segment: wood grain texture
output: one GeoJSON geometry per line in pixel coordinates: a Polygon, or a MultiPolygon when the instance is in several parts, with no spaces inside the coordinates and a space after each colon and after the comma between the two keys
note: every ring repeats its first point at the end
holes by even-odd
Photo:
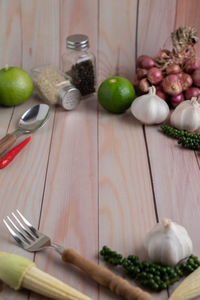
{"type": "MultiPolygon", "coordinates": [[[[146,135],[152,172],[153,182],[159,218],[165,217],[169,217],[186,226],[188,229],[192,237],[195,238],[196,233],[194,220],[194,215],[199,215],[198,202],[198,190],[199,172],[194,153],[178,147],[174,141],[166,137],[159,132],[159,128],[154,126],[155,127],[146,127],[146,135]],[[191,210],[189,209],[188,205],[191,205],[197,209],[191,210]],[[155,150],[160,148],[159,152],[155,150]],[[189,175],[192,171],[192,177],[189,175]],[[187,169],[187,173],[183,171],[187,169]]],[[[174,0],[170,5],[164,1],[158,1],[164,5],[165,9],[163,10],[159,4],[160,13],[160,18],[162,18],[162,26],[165,26],[164,34],[166,35],[167,30],[169,31],[168,36],[173,29],[172,24],[181,25],[179,20],[174,21],[175,13],[171,15],[171,23],[169,18],[172,9],[172,5],[175,5],[174,0]]],[[[155,22],[153,21],[156,16],[156,8],[159,3],[155,1],[151,1],[155,6],[154,10],[151,6],[152,24],[147,21],[149,30],[149,33],[147,30],[147,35],[152,32],[155,22]]],[[[148,55],[149,44],[144,38],[145,42],[138,43],[138,56],[146,52],[148,55]],[[143,48],[139,46],[143,44],[143,48]]],[[[189,19],[186,15],[189,11],[185,10],[181,10],[181,20],[189,19]]],[[[146,19],[143,14],[139,14],[139,22],[144,25],[146,19]]],[[[162,46],[162,42],[158,40],[158,46],[162,46]]],[[[196,244],[195,249],[199,249],[199,243],[196,244]]],[[[158,34],[163,38],[163,34],[158,31],[158,34]]],[[[178,11],[175,18],[179,15],[178,11]]],[[[177,7],[181,6],[179,2],[177,7]]],[[[141,30],[140,25],[138,30],[141,30]]]]}
{"type": "MultiPolygon", "coordinates": [[[[197,31],[199,39],[200,37],[200,29],[199,14],[197,13],[200,9],[200,1],[196,0],[193,0],[189,1],[185,0],[181,1],[182,0],[177,0],[176,19],[176,27],[183,26],[189,26],[194,27],[197,31]]],[[[195,47],[197,50],[197,57],[200,58],[200,43],[198,40],[198,42],[195,46],[195,47]]],[[[197,152],[196,155],[198,161],[199,167],[200,165],[200,159],[199,152],[197,152]]]]}
{"type": "Polygon", "coordinates": [[[173,31],[175,22],[176,6],[176,0],[167,0],[169,1],[161,0],[139,0],[138,21],[137,44],[137,56],[144,54],[154,56],[157,54],[159,50],[164,44],[168,45],[168,38],[170,37],[170,33],[173,31]]]}
{"type": "MultiPolygon", "coordinates": [[[[44,199],[42,214],[41,230],[45,232],[51,236],[53,241],[66,247],[74,248],[79,254],[97,263],[98,243],[98,214],[97,181],[97,139],[96,114],[96,102],[94,97],[89,99],[82,101],[76,111],[67,112],[59,109],[55,118],[55,129],[53,137],[46,185],[44,199]]],[[[97,299],[98,297],[96,284],[83,273],[74,267],[63,263],[58,255],[50,251],[46,255],[46,263],[45,268],[48,272],[52,273],[89,296],[93,299],[97,299]]]]}
{"type": "MultiPolygon", "coordinates": [[[[198,37],[200,37],[200,30],[199,13],[198,13],[200,9],[200,1],[196,0],[189,0],[191,1],[183,0],[177,0],[176,16],[176,20],[175,24],[177,29],[180,26],[189,26],[193,27],[197,30],[198,34],[198,37]]],[[[198,56],[200,59],[200,43],[198,42],[196,46],[198,52],[198,56]]]]}
{"type": "MultiPolygon", "coordinates": [[[[36,227],[38,226],[46,172],[53,121],[53,110],[49,120],[45,126],[33,134],[32,140],[28,146],[21,152],[11,164],[0,173],[0,198],[4,200],[1,206],[0,218],[2,218],[17,208],[25,214],[32,222],[36,227]]],[[[21,54],[22,56],[21,67],[29,72],[31,67],[43,63],[51,62],[58,65],[59,57],[59,43],[56,43],[56,40],[59,35],[59,7],[55,1],[25,1],[21,1],[20,17],[21,19],[20,23],[22,28],[21,33],[21,37],[18,42],[23,41],[21,54]],[[54,42],[52,45],[52,39],[54,42]]],[[[12,251],[33,259],[33,254],[27,252],[20,249],[10,238],[8,242],[8,234],[2,223],[0,224],[2,236],[1,250],[7,250],[12,251]]],[[[13,114],[11,123],[9,127],[9,132],[15,129],[20,116],[25,110],[39,102],[33,97],[22,105],[16,107],[13,114]]],[[[6,289],[1,299],[25,299],[27,294],[12,292],[6,289]]],[[[14,55],[14,48],[12,52],[14,55]]]]}
{"type": "Polygon", "coordinates": [[[71,34],[84,34],[88,35],[90,44],[90,48],[97,56],[98,24],[98,1],[96,0],[93,1],[89,0],[61,0],[61,13],[60,36],[60,40],[61,44],[60,51],[60,60],[66,49],[66,37],[71,34]]]}
{"type": "MultiPolygon", "coordinates": [[[[145,130],[151,168],[157,210],[159,219],[166,217],[170,218],[186,227],[194,243],[194,251],[199,256],[199,239],[196,239],[197,233],[197,228],[194,220],[198,218],[199,212],[199,207],[198,203],[199,199],[199,170],[195,156],[193,152],[179,148],[175,141],[163,135],[160,131],[158,126],[146,127],[145,130]]],[[[148,29],[144,34],[148,36],[154,34],[157,38],[157,43],[151,43],[151,48],[148,41],[143,35],[143,39],[138,42],[138,56],[144,53],[154,55],[162,45],[164,40],[175,27],[174,26],[185,25],[175,19],[175,1],[172,1],[170,6],[169,1],[146,1],[156,6],[151,8],[150,14],[152,20],[150,23],[148,18],[144,18],[143,7],[139,16],[139,23],[148,29]],[[158,27],[156,27],[155,18],[157,21],[157,17],[161,20],[158,27]]],[[[187,19],[185,15],[187,13],[186,10],[181,11],[181,20],[187,19]]],[[[138,26],[139,31],[138,38],[141,38],[142,26],[138,26]]],[[[185,4],[181,0],[177,7],[185,4]]],[[[176,19],[177,17],[179,13],[176,13],[176,19]]]]}
{"type": "Polygon", "coordinates": [[[23,36],[23,65],[27,71],[36,66],[46,64],[53,64],[57,66],[59,65],[59,55],[60,47],[59,43],[60,27],[60,0],[55,0],[31,1],[21,0],[22,14],[23,36]]]}
{"type": "Polygon", "coordinates": [[[136,28],[137,0],[128,0],[122,1],[118,0],[112,1],[113,0],[103,1],[105,0],[99,2],[99,72],[99,80],[102,81],[107,77],[114,76],[123,76],[127,78],[132,81],[135,68],[135,48],[136,28]]]}
{"type": "MultiPolygon", "coordinates": [[[[152,1],[144,0],[139,1],[138,20],[137,43],[137,57],[144,54],[155,56],[159,50],[164,44],[168,45],[168,38],[171,32],[174,28],[176,8],[176,1],[172,0],[168,1],[161,0],[154,0],[152,1]]],[[[145,133],[147,140],[147,147],[150,152],[150,162],[151,172],[155,164],[155,170],[160,170],[161,161],[155,159],[152,163],[151,157],[151,153],[155,150],[154,155],[157,156],[158,154],[156,149],[163,149],[163,144],[157,135],[156,137],[160,147],[152,149],[150,148],[153,147],[152,135],[157,133],[153,128],[145,127],[145,133]]],[[[158,172],[157,174],[152,173],[153,177],[153,187],[155,192],[156,185],[155,181],[160,179],[158,172]]],[[[166,292],[161,293],[163,294],[156,296],[160,299],[166,299],[166,292]]],[[[156,196],[156,205],[159,200],[157,198],[157,193],[156,196]]],[[[165,180],[163,177],[163,182],[165,180]]]]}
{"type": "MultiPolygon", "coordinates": [[[[74,248],[81,255],[94,262],[98,262],[98,216],[97,159],[97,105],[95,97],[91,97],[86,100],[82,100],[77,110],[68,112],[58,108],[55,118],[54,135],[53,133],[51,148],[43,206],[41,224],[40,229],[50,235],[54,241],[66,247],[74,248]]],[[[92,49],[96,55],[97,43],[97,1],[75,1],[62,1],[60,9],[61,14],[60,25],[61,32],[60,39],[61,48],[64,53],[66,36],[73,33],[84,33],[88,34],[92,49]]],[[[98,299],[98,291],[97,284],[75,267],[63,263],[56,253],[49,251],[46,255],[44,268],[48,271],[89,296],[93,299],[98,299]]]]}
{"type": "MultiPolygon", "coordinates": [[[[9,1],[0,1],[0,29],[1,27],[0,34],[0,69],[4,67],[7,63],[11,66],[15,66],[20,67],[22,62],[21,57],[21,29],[20,6],[20,1],[7,0],[9,1]]],[[[0,138],[6,134],[13,111],[13,108],[0,107],[0,138]]]]}
{"type": "MultiPolygon", "coordinates": [[[[142,126],[138,122],[134,120],[130,112],[122,115],[112,115],[100,109],[99,116],[99,242],[100,250],[104,244],[126,256],[131,253],[140,254],[140,258],[145,258],[145,253],[143,244],[146,233],[153,225],[156,221],[148,162],[142,126]]],[[[134,75],[135,63],[136,11],[137,13],[137,1],[100,1],[99,22],[99,67],[100,81],[110,76],[114,75],[127,76],[131,81],[134,75]]],[[[104,289],[100,289],[100,299],[115,299],[117,297],[104,289]]],[[[131,284],[135,283],[131,280],[131,284]]]]}
{"type": "MultiPolygon", "coordinates": [[[[20,67],[22,62],[21,51],[21,25],[20,2],[18,1],[9,0],[7,1],[0,1],[0,64],[0,68],[3,68],[7,63],[11,66],[15,66],[20,67]]],[[[0,191],[1,209],[0,216],[1,220],[6,215],[8,211],[8,207],[12,207],[13,196],[12,194],[7,199],[7,194],[10,188],[15,180],[10,172],[10,177],[9,175],[2,172],[0,174],[0,191]],[[4,178],[7,177],[8,180],[5,184],[4,178]]],[[[0,107],[0,138],[2,138],[7,132],[11,117],[13,112],[13,108],[0,107]]],[[[7,233],[1,222],[0,226],[1,234],[1,240],[0,247],[1,251],[6,251],[18,253],[22,253],[21,249],[16,247],[9,238],[7,233]]],[[[3,289],[0,293],[0,297],[2,300],[6,299],[13,300],[17,299],[16,294],[13,290],[5,288],[3,285],[3,289]]],[[[18,299],[25,300],[27,299],[27,293],[22,293],[18,299]]],[[[27,148],[28,151],[28,145],[27,148]]]]}
{"type": "MultiPolygon", "coordinates": [[[[104,265],[97,252],[106,244],[126,256],[132,253],[138,254],[143,259],[146,255],[143,243],[146,233],[156,222],[156,218],[169,217],[186,227],[194,243],[194,253],[200,255],[200,241],[198,237],[198,219],[200,212],[198,193],[199,189],[200,161],[198,153],[181,149],[177,146],[175,141],[161,134],[158,127],[143,127],[134,119],[129,111],[122,115],[112,115],[97,107],[96,95],[82,101],[75,111],[67,112],[59,108],[53,109],[47,125],[33,134],[31,142],[15,159],[12,163],[0,172],[0,199],[1,203],[0,220],[18,207],[34,225],[51,236],[53,241],[66,247],[71,247],[86,258],[104,265]]],[[[69,34],[82,33],[89,35],[91,49],[98,58],[98,84],[107,77],[117,75],[126,77],[132,81],[135,71],[135,57],[141,54],[155,55],[176,27],[183,25],[193,26],[200,32],[200,24],[198,14],[200,5],[198,0],[83,0],[1,0],[0,5],[0,68],[7,64],[21,67],[29,72],[33,66],[52,63],[60,67],[62,56],[66,47],[65,39],[69,34]]],[[[94,299],[117,299],[116,295],[103,288],[98,288],[97,284],[78,269],[62,262],[61,258],[51,249],[33,255],[16,246],[0,221],[1,241],[0,250],[18,253],[36,261],[39,267],[81,291],[94,299]]],[[[33,96],[29,101],[13,109],[0,107],[0,139],[7,131],[11,132],[15,129],[18,119],[25,110],[40,101],[33,96]]],[[[16,293],[7,287],[0,295],[1,300],[36,300],[45,298],[33,294],[29,297],[27,292],[16,293]]],[[[165,292],[157,295],[153,295],[153,299],[165,300],[167,296],[165,292]]],[[[105,266],[125,277],[124,272],[105,266]]],[[[17,139],[18,143],[27,136],[17,139]]]]}

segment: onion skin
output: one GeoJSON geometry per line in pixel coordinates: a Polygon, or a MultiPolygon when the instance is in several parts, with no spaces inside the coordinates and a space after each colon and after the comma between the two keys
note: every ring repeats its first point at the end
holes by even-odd
{"type": "Polygon", "coordinates": [[[182,93],[176,96],[172,96],[171,99],[171,103],[174,108],[180,104],[180,103],[184,101],[184,96],[182,93]]]}
{"type": "Polygon", "coordinates": [[[165,58],[169,57],[170,51],[166,49],[161,49],[158,54],[157,57],[157,58],[161,59],[165,59],[165,58]]]}
{"type": "Polygon", "coordinates": [[[137,73],[136,75],[138,80],[139,80],[146,77],[147,76],[147,72],[149,72],[145,69],[139,69],[138,68],[137,73]]]}
{"type": "Polygon", "coordinates": [[[136,61],[136,67],[140,68],[141,66],[141,61],[149,56],[146,55],[142,55],[138,57],[136,61]]]}
{"type": "Polygon", "coordinates": [[[139,84],[140,82],[137,78],[136,76],[133,80],[133,86],[137,88],[139,87],[139,84]]]}
{"type": "Polygon", "coordinates": [[[136,66],[139,68],[145,69],[149,69],[155,66],[156,64],[153,58],[149,56],[146,55],[142,55],[138,57],[136,61],[136,66]]]}
{"type": "Polygon", "coordinates": [[[169,65],[166,69],[166,73],[169,75],[170,74],[177,74],[181,72],[181,69],[179,65],[175,64],[173,64],[169,65]]]}
{"type": "Polygon", "coordinates": [[[193,72],[192,77],[194,85],[197,85],[195,86],[200,87],[200,69],[197,69],[193,72]]]}
{"type": "Polygon", "coordinates": [[[188,88],[185,92],[185,97],[188,101],[189,100],[193,97],[198,97],[200,94],[200,89],[196,87],[192,87],[188,88]]]}
{"type": "Polygon", "coordinates": [[[167,101],[167,96],[162,89],[158,86],[157,88],[156,86],[156,95],[163,99],[165,101],[167,101]]]}
{"type": "Polygon", "coordinates": [[[200,67],[200,62],[198,58],[195,58],[187,60],[184,68],[186,73],[191,73],[197,69],[199,69],[200,67]]]}
{"type": "Polygon", "coordinates": [[[191,76],[189,74],[183,73],[182,73],[178,74],[178,75],[182,88],[183,91],[187,90],[190,86],[192,86],[193,81],[191,76]]]}
{"type": "Polygon", "coordinates": [[[150,85],[150,84],[147,79],[148,78],[144,78],[140,81],[139,86],[139,90],[145,93],[148,92],[150,85]]]}
{"type": "Polygon", "coordinates": [[[162,80],[163,79],[162,72],[159,68],[154,67],[152,68],[149,70],[148,69],[147,77],[151,84],[155,85],[160,83],[162,80]]]}
{"type": "Polygon", "coordinates": [[[162,87],[164,91],[165,92],[170,95],[172,96],[176,96],[180,94],[182,91],[182,87],[180,82],[178,76],[174,74],[170,74],[163,79],[162,83],[162,87]]]}
{"type": "Polygon", "coordinates": [[[156,64],[153,58],[149,57],[147,59],[146,57],[143,61],[142,59],[141,66],[141,67],[145,69],[149,69],[155,66],[156,64]]]}

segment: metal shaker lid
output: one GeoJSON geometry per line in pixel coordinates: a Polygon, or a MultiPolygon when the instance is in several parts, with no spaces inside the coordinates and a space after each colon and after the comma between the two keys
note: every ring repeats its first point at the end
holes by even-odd
{"type": "Polygon", "coordinates": [[[66,40],[66,44],[67,48],[78,50],[84,49],[89,47],[89,41],[88,36],[81,34],[76,34],[68,36],[66,40]]]}
{"type": "Polygon", "coordinates": [[[58,104],[59,104],[66,110],[71,110],[75,109],[75,107],[79,104],[81,97],[80,91],[72,85],[68,85],[70,86],[66,86],[59,91],[58,100],[58,104]]]}

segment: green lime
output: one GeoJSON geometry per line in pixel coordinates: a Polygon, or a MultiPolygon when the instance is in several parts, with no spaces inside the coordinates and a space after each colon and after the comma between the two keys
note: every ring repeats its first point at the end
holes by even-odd
{"type": "Polygon", "coordinates": [[[15,67],[6,67],[0,70],[0,105],[7,106],[12,106],[17,105],[24,102],[31,96],[33,89],[33,83],[31,77],[23,70],[19,68],[15,67]]]}
{"type": "Polygon", "coordinates": [[[115,76],[117,77],[111,77],[102,82],[98,90],[98,98],[99,102],[103,107],[105,109],[110,112],[115,113],[123,113],[129,108],[135,97],[135,91],[133,86],[129,80],[125,78],[115,76]]]}

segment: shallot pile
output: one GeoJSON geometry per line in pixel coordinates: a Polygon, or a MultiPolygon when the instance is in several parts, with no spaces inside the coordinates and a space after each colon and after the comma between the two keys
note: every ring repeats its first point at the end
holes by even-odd
{"type": "Polygon", "coordinates": [[[133,84],[135,87],[138,95],[140,95],[148,92],[150,86],[154,85],[156,88],[156,94],[161,98],[167,102],[170,106],[175,107],[185,100],[189,100],[193,97],[198,97],[200,94],[200,61],[197,57],[194,45],[198,40],[195,29],[188,27],[180,27],[171,34],[172,43],[173,47],[172,50],[161,49],[156,57],[154,58],[147,55],[142,55],[137,58],[136,65],[137,69],[135,78],[133,84]]]}

